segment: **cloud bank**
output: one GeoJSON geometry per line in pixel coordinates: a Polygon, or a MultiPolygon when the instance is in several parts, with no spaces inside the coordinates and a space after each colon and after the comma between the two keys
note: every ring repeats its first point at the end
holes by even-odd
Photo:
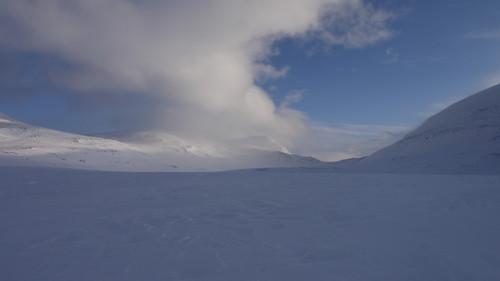
{"type": "Polygon", "coordinates": [[[361,124],[339,124],[339,125],[327,127],[323,126],[313,126],[309,128],[314,137],[310,137],[301,142],[298,147],[304,155],[312,156],[325,161],[336,161],[348,158],[368,156],[382,147],[387,146],[403,138],[405,134],[409,132],[411,128],[403,126],[364,125],[361,124]]]}
{"type": "MultiPolygon", "coordinates": [[[[149,115],[156,125],[182,134],[215,139],[246,137],[254,135],[269,135],[288,146],[310,129],[305,125],[306,115],[290,107],[290,103],[299,101],[299,96],[289,98],[279,106],[275,105],[269,95],[255,83],[260,79],[275,79],[286,75],[288,68],[277,69],[268,63],[268,57],[278,54],[272,45],[278,40],[288,37],[323,41],[326,47],[337,46],[359,48],[390,37],[391,33],[386,26],[392,15],[360,0],[195,0],[191,1],[177,0],[85,0],[77,1],[55,0],[18,0],[0,2],[0,49],[18,54],[34,53],[49,59],[43,68],[47,81],[44,85],[63,93],[77,101],[89,101],[90,105],[104,102],[120,104],[132,93],[157,101],[149,115]]],[[[10,91],[16,95],[20,95],[19,91],[10,91]]]]}

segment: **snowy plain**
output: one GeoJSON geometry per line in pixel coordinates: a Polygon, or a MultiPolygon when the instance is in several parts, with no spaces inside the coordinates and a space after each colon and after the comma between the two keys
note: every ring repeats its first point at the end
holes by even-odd
{"type": "Polygon", "coordinates": [[[493,281],[500,280],[500,175],[422,175],[341,173],[331,168],[295,168],[246,170],[214,173],[128,173],[85,171],[42,168],[0,167],[0,281],[34,280],[93,280],[151,280],[268,280],[272,281],[391,280],[472,280],[493,281]]]}

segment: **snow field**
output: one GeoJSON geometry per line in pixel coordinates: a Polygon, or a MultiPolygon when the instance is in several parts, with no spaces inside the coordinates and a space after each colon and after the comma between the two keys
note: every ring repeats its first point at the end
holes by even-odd
{"type": "Polygon", "coordinates": [[[422,175],[352,174],[336,173],[331,169],[265,169],[212,173],[119,173],[31,168],[2,168],[0,174],[0,280],[94,280],[149,280],[270,280],[274,281],[371,280],[472,280],[495,281],[500,279],[500,176],[486,175],[422,175]]]}

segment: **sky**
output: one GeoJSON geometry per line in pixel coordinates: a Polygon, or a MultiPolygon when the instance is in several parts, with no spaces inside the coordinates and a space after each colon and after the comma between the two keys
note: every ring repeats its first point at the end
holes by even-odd
{"type": "Polygon", "coordinates": [[[395,0],[364,1],[360,0],[191,0],[94,0],[76,1],[54,0],[0,1],[0,112],[26,123],[69,132],[84,134],[156,128],[184,137],[214,141],[260,135],[270,136],[296,153],[330,161],[367,155],[403,136],[430,116],[456,101],[500,82],[500,2],[496,0],[461,1],[395,0]]]}

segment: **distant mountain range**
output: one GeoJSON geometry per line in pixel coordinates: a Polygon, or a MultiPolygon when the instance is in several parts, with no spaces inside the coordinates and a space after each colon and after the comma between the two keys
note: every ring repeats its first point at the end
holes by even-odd
{"type": "Polygon", "coordinates": [[[216,143],[204,143],[188,140],[174,136],[162,131],[153,131],[122,132],[90,136],[77,135],[29,125],[0,114],[0,165],[9,166],[38,166],[113,171],[216,171],[251,168],[313,166],[322,165],[321,161],[311,157],[305,157],[289,153],[287,149],[268,136],[259,136],[216,143]]]}
{"type": "Polygon", "coordinates": [[[284,146],[267,136],[258,136],[215,143],[203,143],[174,136],[162,131],[121,132],[94,136],[77,135],[29,125],[0,114],[0,165],[9,166],[40,166],[113,171],[216,171],[251,168],[294,167],[310,167],[325,166],[348,172],[415,173],[500,173],[500,84],[461,100],[431,117],[420,126],[399,141],[364,158],[344,160],[336,163],[324,163],[314,158],[291,154],[284,146]]]}

